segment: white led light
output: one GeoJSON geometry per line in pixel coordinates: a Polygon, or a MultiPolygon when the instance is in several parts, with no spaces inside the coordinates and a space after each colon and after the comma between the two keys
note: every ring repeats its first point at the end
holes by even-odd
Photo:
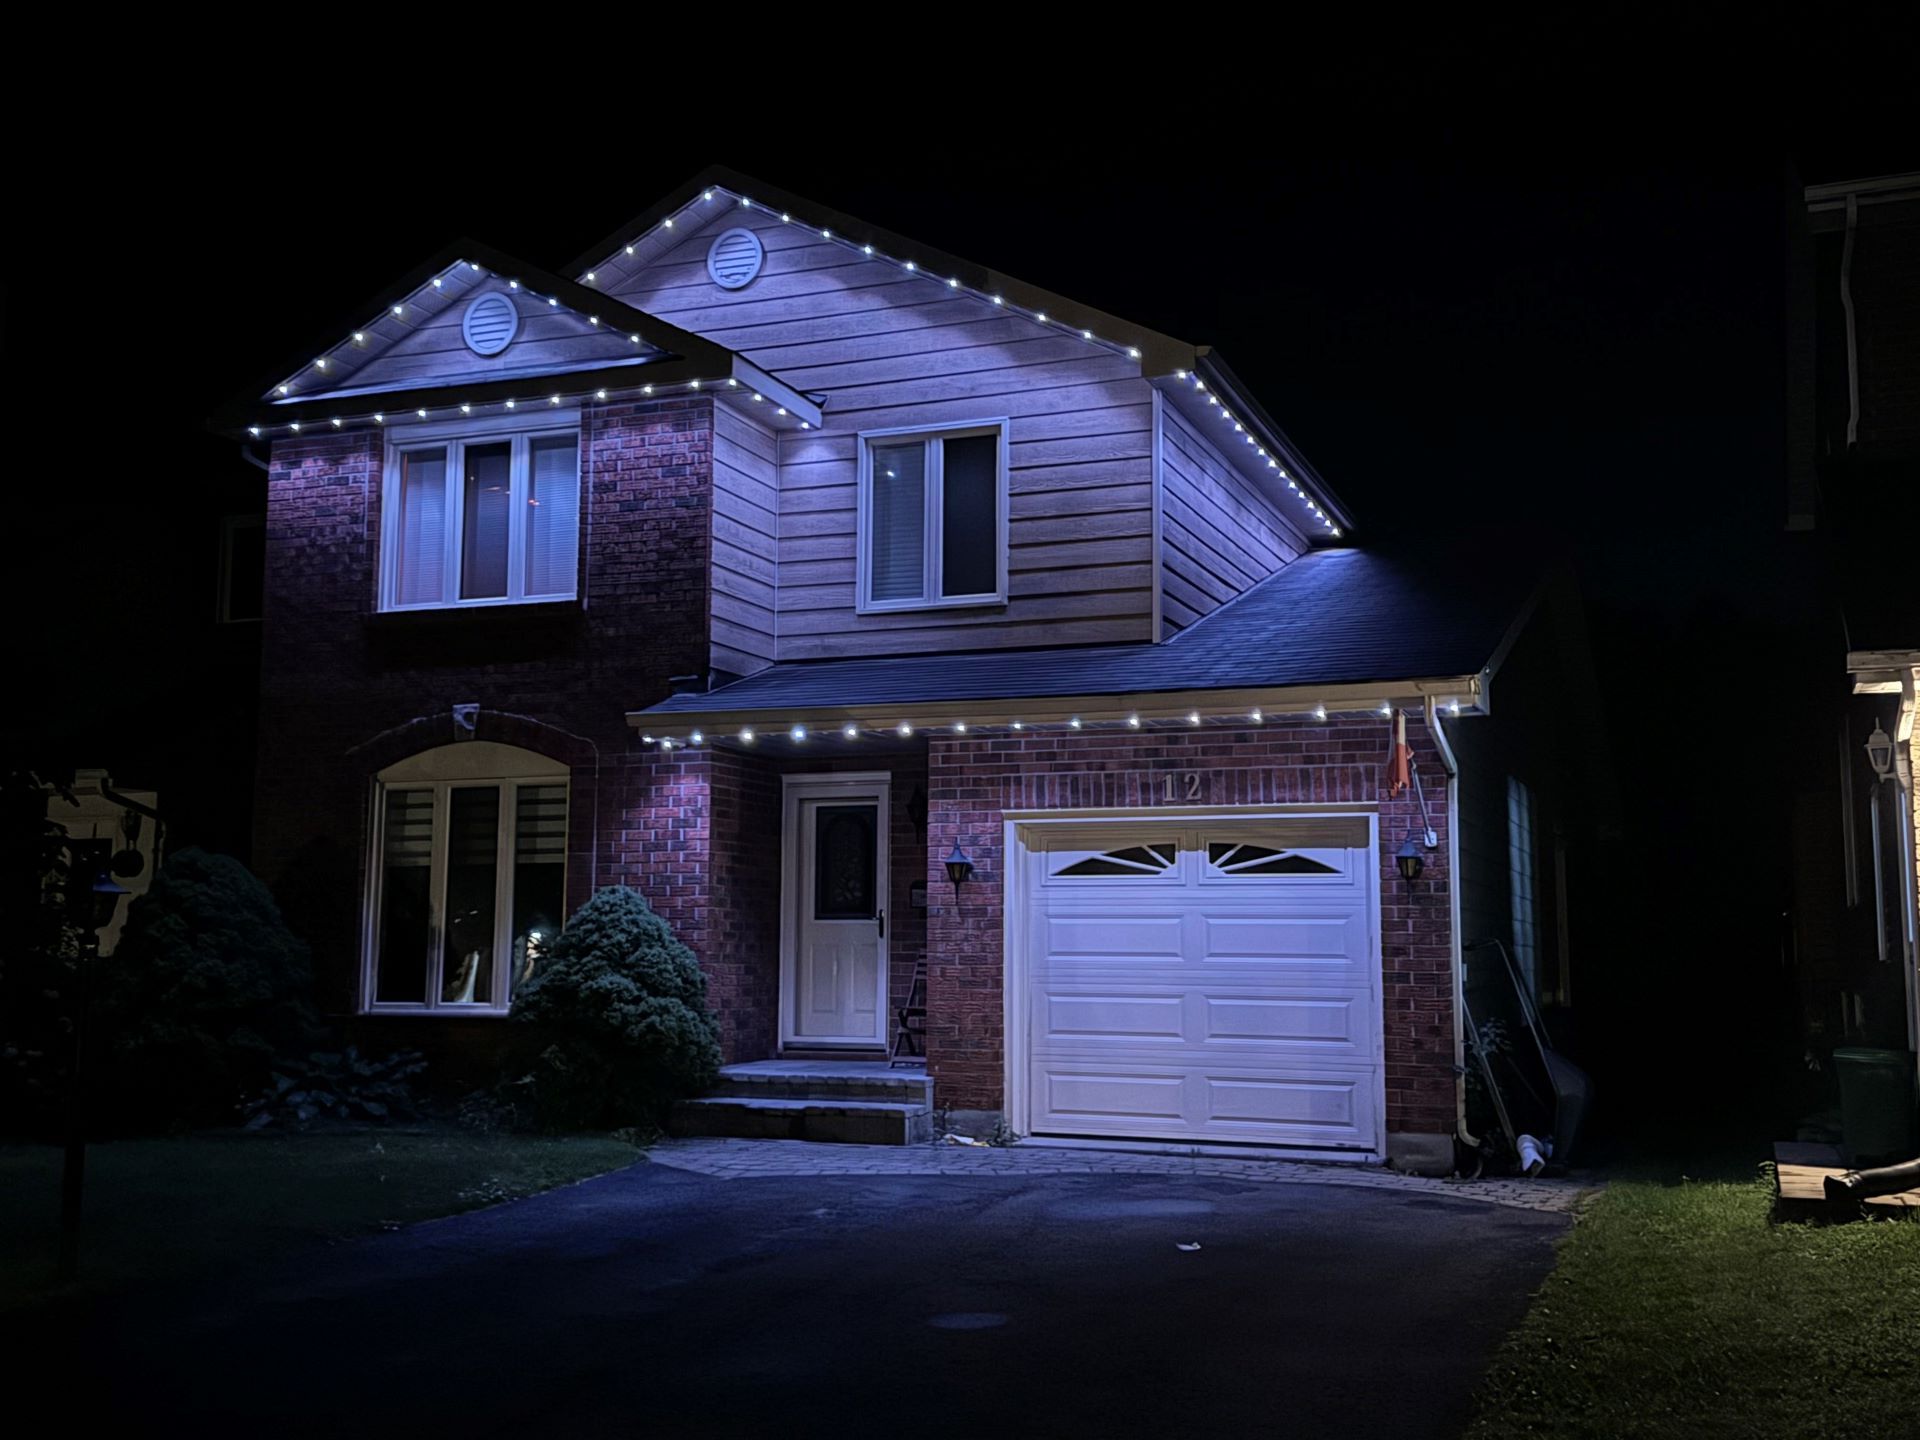
{"type": "Polygon", "coordinates": [[[798,742],[803,741],[807,738],[807,729],[802,725],[794,725],[789,732],[789,738],[794,741],[798,742]]]}
{"type": "Polygon", "coordinates": [[[691,389],[698,390],[701,386],[701,380],[695,379],[689,382],[689,388],[691,389]]]}
{"type": "Polygon", "coordinates": [[[782,222],[791,223],[791,217],[790,213],[782,211],[781,216],[782,222]]]}
{"type": "Polygon", "coordinates": [[[608,397],[608,392],[604,389],[600,389],[595,392],[597,400],[605,401],[608,397]]]}
{"type": "Polygon", "coordinates": [[[1198,711],[1193,711],[1188,715],[1188,720],[1191,725],[1197,726],[1201,724],[1201,717],[1198,711]]]}
{"type": "Polygon", "coordinates": [[[1318,721],[1325,721],[1327,718],[1327,712],[1324,706],[1316,706],[1312,712],[1313,718],[1318,721]]]}
{"type": "Polygon", "coordinates": [[[549,397],[549,403],[553,406],[558,406],[561,402],[562,397],[558,394],[554,394],[549,397]]]}
{"type": "Polygon", "coordinates": [[[317,369],[325,371],[328,361],[323,357],[315,360],[314,364],[317,369]]]}
{"type": "Polygon", "coordinates": [[[674,224],[673,219],[669,217],[664,220],[663,223],[664,228],[671,230],[674,224]]]}
{"type": "Polygon", "coordinates": [[[752,202],[748,197],[740,196],[740,205],[744,208],[751,208],[752,202]]]}
{"type": "Polygon", "coordinates": [[[641,387],[643,395],[650,396],[654,393],[654,388],[650,383],[641,387]]]}
{"type": "Polygon", "coordinates": [[[916,262],[909,261],[905,263],[905,269],[910,272],[918,271],[916,262]]]}
{"type": "Polygon", "coordinates": [[[585,282],[590,284],[595,282],[597,272],[593,271],[587,271],[583,278],[585,282]]]}
{"type": "Polygon", "coordinates": [[[958,289],[961,284],[957,277],[950,277],[948,281],[949,288],[958,289]]]}
{"type": "Polygon", "coordinates": [[[625,248],[625,255],[632,256],[635,252],[635,248],[632,244],[628,244],[625,248]]]}
{"type": "Polygon", "coordinates": [[[822,238],[831,239],[832,235],[830,229],[823,227],[820,232],[822,238]]]}
{"type": "Polygon", "coordinates": [[[344,422],[339,418],[336,417],[331,419],[331,423],[334,428],[341,428],[344,422]]]}
{"type": "Polygon", "coordinates": [[[1041,311],[1042,312],[1036,312],[1036,320],[1042,323],[1046,323],[1048,318],[1045,312],[1041,311]]]}
{"type": "Polygon", "coordinates": [[[874,248],[870,243],[862,247],[864,255],[871,256],[874,254],[874,248]]]}
{"type": "Polygon", "coordinates": [[[248,433],[253,437],[258,438],[261,432],[259,426],[248,426],[248,433]]]}
{"type": "Polygon", "coordinates": [[[661,744],[662,751],[670,751],[673,747],[673,742],[669,739],[662,739],[661,744]]]}
{"type": "Polygon", "coordinates": [[[956,722],[953,728],[955,733],[960,734],[967,734],[968,728],[965,722],[956,722]]]}
{"type": "Polygon", "coordinates": [[[803,430],[811,430],[810,422],[802,420],[799,427],[803,430]]]}
{"type": "Polygon", "coordinates": [[[300,432],[301,427],[298,422],[293,422],[290,427],[291,431],[296,434],[300,432]]]}
{"type": "Polygon", "coordinates": [[[1093,333],[1089,330],[1084,329],[1080,332],[1083,339],[1089,341],[1093,339],[1093,333]]]}
{"type": "Polygon", "coordinates": [[[460,408],[462,414],[470,414],[472,406],[468,403],[461,403],[460,408]]]}
{"type": "Polygon", "coordinates": [[[1176,379],[1184,381],[1187,377],[1187,373],[1184,369],[1175,371],[1176,379]]]}
{"type": "Polygon", "coordinates": [[[1390,701],[1382,704],[1378,713],[1385,717],[1391,717],[1393,713],[1393,707],[1390,701]]]}
{"type": "Polygon", "coordinates": [[[356,344],[365,344],[365,339],[364,332],[355,331],[353,335],[353,339],[356,344]]]}
{"type": "Polygon", "coordinates": [[[789,414],[785,407],[777,407],[776,413],[782,416],[789,414]]]}
{"type": "Polygon", "coordinates": [[[1456,699],[1448,701],[1448,713],[1457,716],[1461,710],[1460,702],[1456,699]]]}
{"type": "Polygon", "coordinates": [[[729,387],[737,388],[739,384],[738,378],[729,377],[728,382],[729,387]]]}
{"type": "Polygon", "coordinates": [[[1078,717],[1070,718],[1069,725],[1071,729],[1078,730],[1082,728],[1082,723],[1078,717]]]}
{"type": "Polygon", "coordinates": [[[897,732],[902,738],[911,736],[913,732],[913,728],[911,723],[902,721],[897,728],[897,732]]]}
{"type": "Polygon", "coordinates": [[[630,343],[637,344],[641,343],[641,337],[637,334],[629,334],[628,338],[630,343]]]}
{"type": "Polygon", "coordinates": [[[590,315],[589,317],[590,324],[597,327],[600,323],[599,317],[596,315],[590,315]]]}
{"type": "Polygon", "coordinates": [[[1127,353],[1130,358],[1137,359],[1141,358],[1141,351],[1136,347],[1129,347],[1127,353]]]}
{"type": "Polygon", "coordinates": [[[1017,720],[1010,723],[1010,729],[1018,731],[1025,729],[1023,722],[1017,720]]]}
{"type": "Polygon", "coordinates": [[[689,743],[696,746],[702,744],[704,740],[703,732],[694,729],[689,738],[689,743]]]}
{"type": "Polygon", "coordinates": [[[480,272],[482,270],[482,266],[476,262],[469,262],[471,269],[476,272],[480,272]]]}
{"type": "Polygon", "coordinates": [[[1129,715],[1127,722],[1130,728],[1139,729],[1142,723],[1137,713],[1129,715]]]}
{"type": "Polygon", "coordinates": [[[384,424],[384,414],[380,412],[375,412],[372,418],[376,424],[384,424]]]}
{"type": "Polygon", "coordinates": [[[428,412],[426,408],[417,408],[416,413],[417,417],[423,419],[427,418],[428,412]]]}
{"type": "Polygon", "coordinates": [[[1263,713],[1258,707],[1250,712],[1250,719],[1252,723],[1257,724],[1263,723],[1263,713]]]}
{"type": "Polygon", "coordinates": [[[289,392],[289,385],[282,384],[276,387],[277,393],[282,396],[286,396],[289,392]]]}
{"type": "Polygon", "coordinates": [[[711,200],[714,195],[714,191],[712,189],[708,189],[703,192],[702,200],[711,200]]]}
{"type": "Polygon", "coordinates": [[[739,733],[738,739],[743,743],[752,743],[755,737],[752,728],[743,728],[739,733]]]}
{"type": "Polygon", "coordinates": [[[843,736],[849,740],[858,738],[858,727],[850,723],[843,727],[842,732],[843,736]]]}
{"type": "Polygon", "coordinates": [[[643,734],[643,743],[655,743],[655,737],[650,734],[643,734]]]}
{"type": "Polygon", "coordinates": [[[1004,297],[997,294],[992,297],[992,303],[997,306],[1004,306],[1004,297]]]}
{"type": "Polygon", "coordinates": [[[435,277],[432,281],[433,287],[437,289],[442,288],[443,284],[443,281],[441,277],[435,277]]]}
{"type": "Polygon", "coordinates": [[[516,402],[514,399],[508,398],[504,403],[506,409],[511,410],[515,408],[516,402]]]}
{"type": "Polygon", "coordinates": [[[557,307],[559,303],[556,297],[548,297],[548,303],[550,307],[557,307]]]}
{"type": "Polygon", "coordinates": [[[763,402],[764,397],[759,392],[752,392],[752,398],[754,402],[763,402]]]}

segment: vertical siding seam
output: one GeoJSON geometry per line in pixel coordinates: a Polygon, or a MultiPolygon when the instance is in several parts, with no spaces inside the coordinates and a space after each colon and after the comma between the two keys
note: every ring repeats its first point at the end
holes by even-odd
{"type": "Polygon", "coordinates": [[[1156,386],[1151,390],[1152,446],[1151,592],[1150,641],[1158,645],[1164,638],[1163,576],[1164,572],[1164,511],[1163,494],[1165,479],[1164,454],[1164,395],[1156,386]]]}

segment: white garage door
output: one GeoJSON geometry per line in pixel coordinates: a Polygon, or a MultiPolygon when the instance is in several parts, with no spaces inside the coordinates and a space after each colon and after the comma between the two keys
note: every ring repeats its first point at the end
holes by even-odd
{"type": "Polygon", "coordinates": [[[1368,816],[1335,816],[1259,821],[1136,820],[1070,827],[1022,826],[1027,1070],[1025,1078],[1026,1130],[1030,1134],[1277,1145],[1377,1152],[1382,1142],[1379,965],[1375,941],[1377,868],[1368,816]]]}

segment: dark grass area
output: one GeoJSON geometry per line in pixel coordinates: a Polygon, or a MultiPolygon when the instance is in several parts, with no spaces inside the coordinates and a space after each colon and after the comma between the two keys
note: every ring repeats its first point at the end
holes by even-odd
{"type": "Polygon", "coordinates": [[[1547,1435],[1571,1440],[1782,1435],[1920,1436],[1920,1224],[1907,1221],[1836,1224],[1774,1223],[1771,1176],[1756,1179],[1618,1178],[1589,1203],[1559,1247],[1557,1268],[1539,1291],[1524,1322],[1502,1346],[1482,1387],[1471,1440],[1547,1435]]]}
{"type": "Polygon", "coordinates": [[[81,1280],[74,1288],[54,1285],[61,1164],[57,1146],[0,1147],[0,1309],[216,1272],[273,1256],[298,1245],[346,1237],[518,1198],[624,1166],[640,1156],[633,1144],[603,1136],[537,1137],[430,1130],[381,1130],[282,1136],[227,1134],[104,1143],[89,1147],[81,1280]]]}

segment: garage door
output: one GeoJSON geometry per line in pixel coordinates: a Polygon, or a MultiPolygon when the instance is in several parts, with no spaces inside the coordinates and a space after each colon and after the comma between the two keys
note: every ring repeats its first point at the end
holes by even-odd
{"type": "Polygon", "coordinates": [[[1027,1037],[1026,1130],[1029,1134],[1257,1144],[1377,1151],[1380,1145],[1381,1011],[1375,929],[1377,870],[1369,817],[1337,816],[1266,821],[1160,822],[1148,818],[1068,828],[1022,827],[1024,974],[1027,1037]]]}

